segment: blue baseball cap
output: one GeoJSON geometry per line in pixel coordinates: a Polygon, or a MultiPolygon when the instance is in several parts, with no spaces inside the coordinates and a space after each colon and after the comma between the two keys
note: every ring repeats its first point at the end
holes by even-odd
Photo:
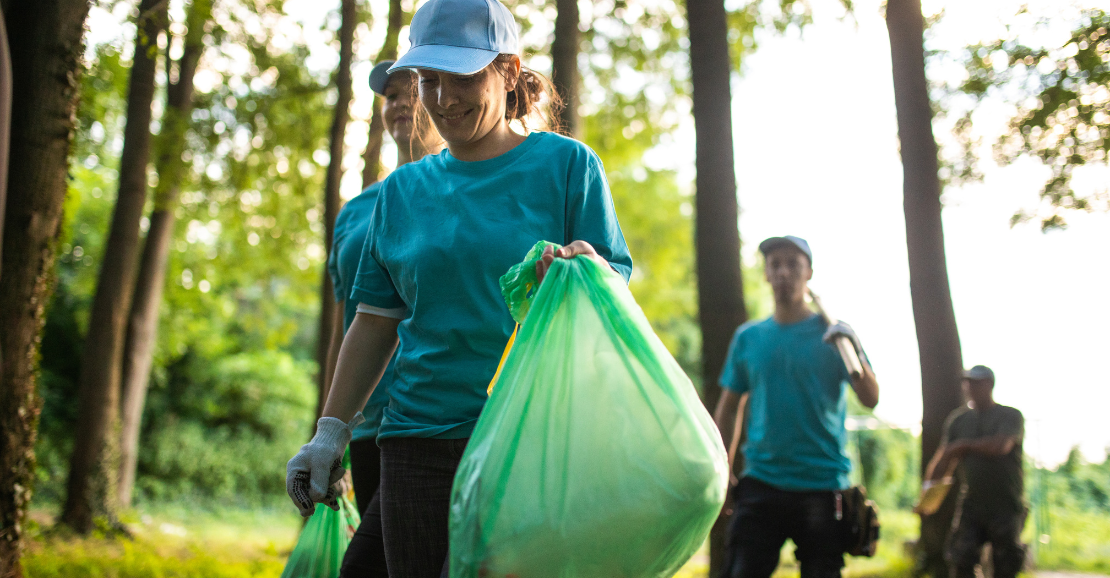
{"type": "Polygon", "coordinates": [[[462,75],[475,74],[490,64],[500,53],[516,54],[518,50],[518,27],[510,11],[497,0],[428,0],[414,15],[411,22],[409,36],[411,48],[387,71],[391,73],[404,68],[429,69],[462,75]]]}
{"type": "Polygon", "coordinates": [[[813,260],[811,250],[806,240],[792,235],[788,235],[780,237],[771,237],[761,242],[758,248],[761,253],[765,256],[772,250],[785,246],[793,247],[801,251],[809,260],[811,264],[813,260]]]}
{"type": "MultiPolygon", "coordinates": [[[[387,60],[379,63],[374,66],[369,76],[369,85],[372,90],[379,95],[384,96],[386,88],[388,84],[390,76],[389,70],[395,61],[391,60],[387,60]]],[[[406,69],[404,72],[408,72],[406,69]]]]}

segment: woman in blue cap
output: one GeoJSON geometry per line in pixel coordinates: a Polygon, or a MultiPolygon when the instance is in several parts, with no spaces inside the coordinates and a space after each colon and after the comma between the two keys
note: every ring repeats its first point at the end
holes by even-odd
{"type": "Polygon", "coordinates": [[[566,245],[557,252],[548,251],[536,268],[541,277],[554,259],[582,255],[606,264],[628,279],[632,263],[615,214],[600,159],[585,144],[548,132],[516,133],[509,125],[541,113],[540,103],[555,98],[543,77],[520,66],[516,25],[509,11],[496,0],[429,0],[415,13],[410,28],[411,49],[391,69],[416,69],[420,105],[447,145],[447,150],[399,168],[382,183],[350,298],[358,301],[357,315],[343,341],[332,387],[315,435],[288,464],[286,489],[304,513],[311,514],[314,503],[329,500],[328,487],[344,473],[338,463],[363,407],[399,342],[388,403],[377,435],[382,457],[381,506],[386,556],[391,577],[433,578],[440,575],[447,554],[449,501],[454,472],[487,397],[486,389],[514,326],[500,292],[497,279],[541,238],[566,245]]]}
{"type": "MultiPolygon", "coordinates": [[[[380,478],[380,454],[376,440],[384,406],[388,403],[393,364],[393,359],[362,412],[366,421],[353,429],[350,447],[351,471],[355,497],[363,520],[346,551],[340,573],[341,577],[388,577],[385,560],[378,489],[380,478]]],[[[337,300],[342,306],[338,308],[328,355],[327,378],[329,388],[343,336],[356,316],[357,302],[349,299],[351,287],[357,272],[373,209],[381,184],[375,182],[356,197],[347,202],[337,216],[328,268],[337,300]]],[[[381,113],[384,127],[397,145],[397,167],[442,150],[429,127],[414,133],[414,72],[404,69],[388,72],[394,61],[390,60],[375,65],[369,76],[369,85],[382,99],[381,113]]]]}

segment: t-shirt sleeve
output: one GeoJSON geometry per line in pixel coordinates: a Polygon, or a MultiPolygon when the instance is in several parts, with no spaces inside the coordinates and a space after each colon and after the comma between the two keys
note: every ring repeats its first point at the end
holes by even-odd
{"type": "Polygon", "coordinates": [[[349,299],[382,310],[402,310],[407,306],[398,292],[391,276],[381,260],[381,246],[387,244],[390,231],[386,224],[385,216],[389,210],[384,206],[387,192],[384,185],[372,213],[366,238],[364,242],[356,276],[352,284],[349,299]]]}
{"type": "Polygon", "coordinates": [[[1005,413],[999,424],[999,429],[996,435],[1003,436],[1007,436],[1016,437],[1020,439],[1024,438],[1024,419],[1020,410],[1012,409],[1005,413]]]}
{"type": "Polygon", "coordinates": [[[577,240],[589,242],[599,254],[610,263],[614,270],[621,274],[627,283],[632,271],[632,260],[615,212],[613,201],[601,161],[592,151],[587,150],[584,162],[572,164],[568,185],[565,239],[564,244],[577,240]]]}
{"type": "Polygon", "coordinates": [[[741,394],[748,392],[750,388],[747,371],[743,358],[743,340],[742,335],[744,328],[743,326],[737,329],[731,341],[719,381],[720,386],[736,393],[741,394]]]}

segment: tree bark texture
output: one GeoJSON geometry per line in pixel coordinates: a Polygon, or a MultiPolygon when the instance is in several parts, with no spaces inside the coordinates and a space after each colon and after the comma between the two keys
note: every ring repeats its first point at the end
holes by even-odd
{"type": "MultiPolygon", "coordinates": [[[[926,466],[939,444],[945,419],[950,412],[963,404],[961,386],[963,365],[959,337],[950,292],[946,263],[941,213],[941,189],[938,173],[937,147],[932,130],[932,115],[925,72],[923,41],[924,20],[919,0],[889,0],[886,15],[891,49],[894,87],[900,147],[904,171],[904,206],[912,304],[919,350],[923,406],[922,427],[922,469],[926,466]]],[[[937,524],[940,531],[946,531],[950,521],[935,515],[923,519],[923,535],[928,524],[937,524]]],[[[926,555],[939,561],[929,566],[939,567],[944,573],[941,552],[931,552],[926,555]]]]}
{"type": "MultiPolygon", "coordinates": [[[[0,9],[0,242],[3,237],[4,206],[6,197],[11,123],[12,89],[12,67],[11,56],[3,11],[0,9]]],[[[0,243],[0,262],[2,262],[2,243],[0,243]]],[[[2,352],[0,352],[0,361],[2,361],[2,352]]],[[[2,373],[2,364],[0,364],[0,373],[2,373]]]]}
{"type": "MultiPolygon", "coordinates": [[[[730,84],[731,71],[726,12],[723,0],[689,0],[687,5],[690,45],[693,107],[696,135],[696,257],[702,346],[703,402],[712,413],[720,395],[718,380],[733,333],[746,319],[741,273],[737,194],[734,164],[730,84]]],[[[711,531],[710,552],[710,576],[718,576],[724,559],[725,523],[721,518],[711,531]]]]}
{"type": "Polygon", "coordinates": [[[120,373],[127,318],[130,307],[139,250],[140,225],[147,193],[147,167],[150,156],[152,104],[155,88],[156,63],[158,55],[157,38],[165,25],[167,3],[163,0],[142,0],[139,6],[135,50],[129,83],[126,126],[120,162],[118,195],[102,262],[86,335],[79,380],[80,401],[75,440],[61,521],[82,534],[92,530],[94,515],[105,515],[114,520],[116,510],[118,463],[120,373]]]}
{"type": "MultiPolygon", "coordinates": [[[[376,95],[373,102],[372,114],[369,129],[368,142],[363,156],[364,164],[362,179],[362,185],[364,189],[380,179],[382,170],[381,154],[384,132],[384,123],[382,117],[382,96],[376,95]]],[[[395,60],[397,55],[399,35],[403,22],[405,14],[400,0],[390,0],[390,6],[388,14],[386,35],[377,58],[378,62],[386,60],[395,60]]],[[[405,146],[402,142],[397,146],[405,146]]]]}
{"type": "Polygon", "coordinates": [[[120,469],[118,479],[118,503],[125,507],[131,504],[136,472],[141,422],[157,338],[158,321],[175,221],[174,212],[187,166],[182,156],[193,107],[193,79],[204,47],[203,40],[206,24],[211,19],[212,0],[193,0],[189,7],[183,51],[175,66],[166,66],[167,84],[166,108],[161,121],[162,129],[156,141],[155,169],[160,179],[154,193],[154,207],[149,218],[150,225],[146,236],[129,317],[122,363],[121,386],[121,402],[120,469]],[[171,78],[171,70],[177,70],[176,81],[171,78]]]}
{"type": "MultiPolygon", "coordinates": [[[[353,39],[358,17],[355,0],[341,0],[342,21],[339,33],[340,45],[340,59],[336,76],[338,94],[333,122],[330,132],[330,157],[324,190],[325,253],[330,255],[334,232],[334,226],[341,202],[339,190],[342,173],[345,131],[349,120],[349,105],[353,97],[351,67],[353,56],[353,39]]],[[[334,321],[336,303],[331,279],[325,267],[321,286],[321,302],[316,357],[319,369],[317,374],[318,392],[317,417],[321,414],[327,395],[326,368],[328,348],[334,321]]]]}
{"type": "Polygon", "coordinates": [[[89,9],[88,0],[3,0],[0,4],[6,20],[10,50],[12,87],[10,141],[3,237],[3,259],[0,268],[0,345],[3,356],[0,377],[0,577],[21,576],[22,526],[31,495],[35,466],[33,449],[41,401],[35,389],[36,360],[43,321],[43,307],[50,295],[50,279],[67,184],[68,154],[75,126],[74,114],[80,90],[83,25],[89,9]]]}
{"type": "Polygon", "coordinates": [[[557,119],[557,129],[563,134],[577,138],[579,133],[577,106],[579,78],[578,59],[580,44],[580,16],[577,0],[556,0],[557,15],[555,20],[553,41],[551,46],[552,64],[552,82],[563,104],[557,119]]]}

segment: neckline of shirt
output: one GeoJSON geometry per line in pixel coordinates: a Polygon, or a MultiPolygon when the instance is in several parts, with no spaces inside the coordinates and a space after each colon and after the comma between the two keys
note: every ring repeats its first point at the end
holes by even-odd
{"type": "Polygon", "coordinates": [[[498,170],[514,162],[530,150],[539,140],[543,132],[534,131],[525,137],[524,141],[508,151],[496,157],[480,161],[463,161],[453,157],[446,148],[443,152],[443,157],[446,169],[469,173],[480,173],[498,170]]]}

